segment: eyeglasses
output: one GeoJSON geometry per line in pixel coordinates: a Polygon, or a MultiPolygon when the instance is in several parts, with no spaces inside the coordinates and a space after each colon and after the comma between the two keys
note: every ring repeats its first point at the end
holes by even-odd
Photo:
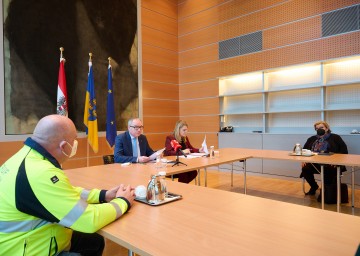
{"type": "Polygon", "coordinates": [[[145,127],[143,126],[129,126],[135,129],[136,130],[141,130],[145,127]]]}

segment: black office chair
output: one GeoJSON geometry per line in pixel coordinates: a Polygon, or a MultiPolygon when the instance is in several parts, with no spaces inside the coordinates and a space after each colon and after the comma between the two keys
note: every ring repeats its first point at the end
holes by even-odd
{"type": "Polygon", "coordinates": [[[104,154],[103,159],[104,164],[110,164],[114,163],[114,155],[105,155],[104,154]]]}

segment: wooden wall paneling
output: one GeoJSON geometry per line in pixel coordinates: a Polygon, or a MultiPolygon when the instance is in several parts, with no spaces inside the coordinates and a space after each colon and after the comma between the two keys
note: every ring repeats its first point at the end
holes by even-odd
{"type": "Polygon", "coordinates": [[[153,81],[148,81],[144,80],[142,85],[143,95],[144,99],[148,98],[165,99],[178,100],[179,98],[179,86],[176,84],[164,83],[153,81]]]}
{"type": "MultiPolygon", "coordinates": [[[[85,167],[87,166],[87,159],[85,158],[73,158],[75,159],[71,159],[65,162],[62,166],[63,169],[69,169],[85,167]]],[[[98,156],[96,157],[90,157],[89,160],[89,166],[102,165],[104,164],[102,156],[98,156]]],[[[113,154],[113,153],[114,152],[110,153],[113,154]]],[[[86,173],[83,174],[86,175],[86,173]]],[[[103,188],[98,188],[101,189],[103,188]]]]}
{"type": "MultiPolygon", "coordinates": [[[[218,138],[217,133],[195,133],[190,132],[188,135],[190,141],[193,147],[198,148],[200,148],[206,134],[206,138],[208,149],[212,144],[216,149],[218,146],[218,138]]],[[[151,148],[154,150],[157,150],[162,148],[166,146],[165,145],[166,136],[170,135],[172,133],[165,133],[161,134],[144,134],[146,135],[151,148]]]]}
{"type": "Polygon", "coordinates": [[[189,131],[190,132],[212,132],[217,131],[219,130],[220,118],[218,115],[211,115],[207,116],[180,116],[180,119],[186,121],[188,125],[189,131]]]}
{"type": "Polygon", "coordinates": [[[142,0],[141,3],[141,7],[154,11],[171,18],[177,20],[177,0],[168,0],[164,1],[152,0],[142,0]]]}
{"type": "Polygon", "coordinates": [[[298,21],[299,22],[290,23],[269,29],[263,31],[263,48],[264,50],[292,44],[321,38],[322,34],[321,21],[321,16],[314,17],[298,21]]]}
{"type": "Polygon", "coordinates": [[[184,51],[179,53],[179,68],[183,68],[183,67],[195,65],[208,62],[212,62],[217,61],[219,56],[218,45],[218,44],[213,43],[215,44],[212,44],[197,48],[184,51]]]}
{"type": "Polygon", "coordinates": [[[177,68],[175,68],[163,66],[156,65],[148,63],[143,63],[143,80],[156,81],[160,82],[177,84],[178,82],[178,72],[177,68]]]}
{"type": "Polygon", "coordinates": [[[161,13],[155,12],[145,8],[142,8],[141,16],[142,20],[142,22],[148,27],[168,33],[177,36],[178,31],[178,27],[177,20],[163,15],[161,13]]]}
{"type": "Polygon", "coordinates": [[[181,36],[180,35],[178,39],[179,41],[179,51],[181,52],[190,49],[210,44],[218,43],[219,39],[219,30],[218,26],[220,25],[216,25],[214,26],[208,27],[192,33],[181,36]]]}
{"type": "Polygon", "coordinates": [[[143,120],[144,128],[145,126],[144,131],[148,133],[162,133],[167,132],[165,133],[170,133],[174,130],[175,124],[179,119],[177,116],[162,116],[160,117],[152,116],[150,117],[144,117],[143,120]]]}
{"type": "Polygon", "coordinates": [[[189,1],[184,1],[178,4],[178,16],[179,20],[184,19],[184,18],[195,14],[207,9],[209,9],[222,3],[226,1],[227,0],[198,0],[194,1],[188,0],[189,1]]]}
{"type": "Polygon", "coordinates": [[[359,0],[321,0],[322,4],[322,12],[329,12],[334,10],[343,8],[358,4],[359,4],[359,0]]]}
{"type": "Polygon", "coordinates": [[[154,116],[179,116],[179,106],[178,101],[168,100],[147,99],[143,99],[143,115],[145,119],[145,117],[154,116]]]}
{"type": "Polygon", "coordinates": [[[203,81],[186,84],[183,84],[179,86],[179,99],[182,100],[196,98],[216,97],[219,95],[218,78],[214,79],[203,81]]]}
{"type": "Polygon", "coordinates": [[[72,158],[74,159],[70,159],[64,163],[63,162],[62,168],[65,169],[71,169],[75,168],[86,167],[87,165],[87,159],[85,158],[72,158]]]}
{"type": "Polygon", "coordinates": [[[102,136],[98,136],[99,149],[97,153],[94,153],[94,152],[90,145],[88,144],[87,137],[80,138],[76,139],[78,140],[78,146],[77,153],[74,157],[74,159],[77,158],[86,158],[87,156],[87,147],[89,147],[89,157],[101,157],[108,154],[113,154],[113,149],[110,148],[106,140],[105,134],[102,136]]]}
{"type": "Polygon", "coordinates": [[[215,6],[188,17],[184,19],[179,20],[178,24],[179,34],[179,35],[183,35],[209,26],[217,24],[219,21],[219,6],[215,6]]]}
{"type": "Polygon", "coordinates": [[[16,153],[23,147],[24,143],[24,141],[10,141],[8,142],[0,142],[0,166],[5,162],[12,156],[16,153]]]}
{"type": "Polygon", "coordinates": [[[219,64],[219,76],[224,76],[249,72],[286,66],[311,62],[327,59],[337,58],[360,54],[360,31],[354,32],[317,40],[289,46],[276,49],[238,57],[220,61],[219,64]]]}
{"type": "Polygon", "coordinates": [[[152,45],[161,48],[167,49],[173,51],[178,51],[178,39],[176,35],[174,35],[167,33],[148,27],[146,25],[142,25],[142,43],[145,44],[152,45]]]}
{"type": "Polygon", "coordinates": [[[186,100],[180,101],[180,116],[185,119],[187,115],[188,116],[209,115],[219,115],[219,98],[217,97],[215,98],[196,99],[194,100],[186,100]]]}
{"type": "Polygon", "coordinates": [[[184,68],[179,70],[179,82],[180,84],[193,82],[207,80],[215,78],[219,76],[218,67],[218,63],[217,61],[215,62],[207,63],[189,67],[190,68],[184,68]]]}
{"type": "Polygon", "coordinates": [[[289,1],[287,0],[269,0],[265,1],[261,0],[243,1],[239,1],[233,0],[227,2],[220,6],[220,22],[228,21],[229,20],[255,12],[267,8],[271,8],[272,6],[280,4],[289,1]]]}
{"type": "Polygon", "coordinates": [[[178,66],[178,54],[177,52],[149,45],[143,44],[142,49],[142,61],[145,63],[150,63],[168,67],[177,68],[178,66]]]}
{"type": "MultiPolygon", "coordinates": [[[[295,0],[293,1],[287,1],[282,4],[277,4],[270,8],[265,8],[256,12],[225,22],[219,25],[220,36],[219,36],[220,40],[224,40],[242,35],[247,34],[288,23],[311,17],[317,15],[319,15],[324,12],[324,5],[328,4],[328,2],[340,2],[335,0],[326,1],[326,3],[323,1],[301,0],[295,0]]],[[[338,4],[333,4],[333,6],[347,6],[344,1],[342,5],[338,4]]],[[[330,11],[328,7],[325,11],[330,11]]]]}
{"type": "Polygon", "coordinates": [[[165,144],[166,136],[170,135],[172,133],[167,133],[165,132],[160,134],[158,133],[147,133],[145,134],[148,140],[150,146],[153,150],[157,150],[161,149],[165,147],[165,144]]]}

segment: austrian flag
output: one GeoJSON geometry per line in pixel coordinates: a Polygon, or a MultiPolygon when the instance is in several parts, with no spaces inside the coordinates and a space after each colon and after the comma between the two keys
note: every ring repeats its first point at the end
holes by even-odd
{"type": "Polygon", "coordinates": [[[66,82],[65,71],[64,66],[65,60],[61,55],[60,62],[59,73],[58,78],[58,82],[57,101],[57,114],[65,116],[68,116],[68,106],[67,93],[66,82]]]}

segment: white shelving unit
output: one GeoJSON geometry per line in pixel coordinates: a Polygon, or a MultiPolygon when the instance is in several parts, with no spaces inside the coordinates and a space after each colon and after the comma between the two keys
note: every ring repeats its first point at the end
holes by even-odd
{"type": "MultiPolygon", "coordinates": [[[[360,154],[360,135],[349,134],[354,129],[360,130],[360,56],[348,58],[294,66],[273,70],[267,70],[219,79],[220,111],[221,126],[234,126],[234,133],[219,133],[219,147],[237,147],[259,149],[287,150],[291,151],[295,143],[304,144],[307,138],[315,134],[313,125],[316,121],[324,120],[329,123],[333,132],[341,135],[348,147],[349,152],[353,154],[360,154]]],[[[250,159],[246,162],[248,172],[293,179],[298,179],[301,169],[299,163],[273,160],[250,159]]],[[[350,172],[346,172],[343,178],[343,182],[350,183],[350,172]]],[[[221,165],[220,170],[227,171],[231,170],[231,165],[221,165]]],[[[241,163],[235,163],[235,170],[241,170],[241,163]]],[[[356,184],[360,187],[360,175],[356,176],[356,184]]]]}
{"type": "Polygon", "coordinates": [[[243,74],[236,76],[220,78],[219,83],[220,106],[221,126],[233,125],[235,132],[246,133],[257,131],[270,134],[311,133],[313,123],[319,120],[325,120],[329,122],[333,131],[342,134],[348,134],[354,129],[360,130],[360,56],[288,67],[279,69],[243,74]]]}

